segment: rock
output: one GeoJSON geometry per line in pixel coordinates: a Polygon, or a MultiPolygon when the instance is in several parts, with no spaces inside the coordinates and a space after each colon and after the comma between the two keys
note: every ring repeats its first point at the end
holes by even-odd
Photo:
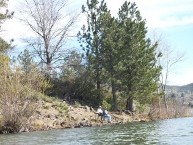
{"type": "Polygon", "coordinates": [[[80,122],[78,126],[82,127],[86,126],[85,123],[86,122],[80,122]]]}
{"type": "Polygon", "coordinates": [[[29,132],[28,128],[24,127],[22,127],[19,132],[29,132]]]}
{"type": "Polygon", "coordinates": [[[91,107],[90,106],[90,111],[93,112],[95,112],[95,110],[91,107]]]}
{"type": "Polygon", "coordinates": [[[55,124],[52,126],[59,126],[61,124],[60,121],[61,120],[55,120],[53,124],[55,124]]]}
{"type": "MultiPolygon", "coordinates": [[[[95,110],[92,107],[88,106],[71,106],[67,103],[68,108],[68,112],[64,115],[63,116],[57,112],[59,111],[54,108],[49,108],[49,110],[45,110],[42,105],[43,110],[40,108],[39,110],[35,112],[32,119],[32,123],[30,127],[29,128],[30,131],[41,130],[45,130],[59,128],[70,128],[98,126],[108,125],[107,121],[101,121],[97,114],[95,114],[95,110]]],[[[120,124],[127,123],[133,121],[144,121],[149,119],[147,117],[147,119],[137,115],[133,115],[131,111],[125,110],[127,111],[121,110],[116,111],[118,112],[108,112],[112,115],[112,120],[111,124],[120,124]]],[[[21,131],[25,131],[24,127],[23,129],[22,127],[21,131]]],[[[48,104],[47,105],[51,106],[52,103],[48,104]]],[[[42,104],[46,104],[43,101],[42,104]]]]}
{"type": "Polygon", "coordinates": [[[76,117],[72,116],[71,115],[71,119],[75,121],[76,119],[76,117]]]}
{"type": "Polygon", "coordinates": [[[69,124],[64,127],[66,128],[73,128],[75,127],[71,124],[69,124]]]}
{"type": "Polygon", "coordinates": [[[69,111],[73,111],[75,109],[71,106],[69,106],[69,111]]]}
{"type": "Polygon", "coordinates": [[[56,118],[56,116],[54,115],[48,114],[47,117],[53,120],[57,119],[56,118]]]}
{"type": "Polygon", "coordinates": [[[38,110],[35,112],[39,115],[41,115],[41,112],[38,110]]]}
{"type": "Polygon", "coordinates": [[[89,124],[87,119],[83,118],[77,125],[74,126],[79,128],[82,127],[89,127],[93,125],[91,124],[89,124]]]}
{"type": "Polygon", "coordinates": [[[90,107],[86,106],[84,106],[84,108],[86,112],[90,112],[90,107]]]}
{"type": "Polygon", "coordinates": [[[64,121],[60,123],[60,126],[64,127],[66,123],[64,121]]]}

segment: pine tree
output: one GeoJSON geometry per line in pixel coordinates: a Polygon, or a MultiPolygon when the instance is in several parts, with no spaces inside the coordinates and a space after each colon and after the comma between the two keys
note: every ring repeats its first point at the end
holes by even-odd
{"type": "MultiPolygon", "coordinates": [[[[1,0],[0,3],[0,11],[1,9],[0,14],[0,24],[1,24],[7,19],[11,18],[13,14],[13,12],[11,13],[10,14],[8,10],[7,9],[5,13],[3,13],[3,8],[4,10],[7,6],[7,1],[9,0],[1,0]]],[[[0,37],[0,53],[5,53],[8,48],[10,48],[10,44],[7,43],[4,39],[0,37]]],[[[1,25],[0,27],[0,32],[1,30],[1,25]]]]}
{"type": "Polygon", "coordinates": [[[119,78],[128,97],[127,98],[126,109],[133,111],[133,101],[134,99],[143,104],[148,101],[150,96],[156,91],[157,87],[157,82],[159,77],[160,71],[160,67],[156,65],[156,55],[155,50],[158,44],[156,43],[152,45],[150,39],[146,39],[147,30],[145,20],[143,20],[139,12],[135,3],[131,3],[126,1],[122,6],[119,12],[119,16],[118,20],[120,25],[121,41],[120,53],[121,57],[119,72],[121,77],[119,78]]]}
{"type": "Polygon", "coordinates": [[[105,13],[107,12],[107,8],[106,3],[102,0],[100,4],[98,0],[87,0],[87,7],[83,6],[82,7],[83,12],[87,14],[87,26],[84,25],[81,32],[78,33],[79,41],[84,44],[81,44],[81,45],[86,54],[87,68],[92,75],[96,84],[97,93],[98,103],[101,104],[102,102],[101,86],[102,76],[102,61],[103,61],[101,49],[102,49],[102,34],[103,30],[101,26],[101,16],[105,13]]]}
{"type": "Polygon", "coordinates": [[[33,66],[34,68],[34,64],[35,64],[31,55],[30,54],[29,50],[27,49],[25,49],[24,52],[21,52],[18,57],[18,60],[20,64],[22,69],[26,74],[30,72],[32,69],[33,66]]]}
{"type": "Polygon", "coordinates": [[[75,51],[72,51],[68,56],[65,63],[63,64],[62,73],[62,77],[66,79],[66,80],[70,79],[74,79],[81,76],[83,72],[84,69],[82,63],[81,65],[82,61],[82,57],[81,54],[75,51]]]}
{"type": "Polygon", "coordinates": [[[108,12],[102,15],[102,26],[103,30],[102,37],[102,46],[101,53],[102,51],[103,64],[102,64],[105,70],[106,74],[105,74],[107,79],[110,83],[112,94],[112,108],[113,110],[117,110],[118,106],[117,105],[117,95],[116,97],[117,88],[116,81],[117,83],[116,77],[119,59],[119,42],[120,36],[119,29],[117,21],[114,17],[111,16],[110,12],[108,12]]]}

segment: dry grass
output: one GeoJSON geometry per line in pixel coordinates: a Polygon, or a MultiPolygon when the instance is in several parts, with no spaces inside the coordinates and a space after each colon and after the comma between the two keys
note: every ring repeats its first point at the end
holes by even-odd
{"type": "Polygon", "coordinates": [[[167,110],[164,103],[154,102],[151,107],[150,110],[149,116],[150,116],[152,120],[162,119],[173,118],[182,117],[186,117],[191,116],[190,112],[190,108],[188,106],[184,105],[181,103],[174,100],[170,101],[168,101],[167,104],[168,107],[167,110]]]}
{"type": "Polygon", "coordinates": [[[40,88],[41,90],[43,86],[42,84],[46,81],[40,77],[44,77],[36,70],[30,70],[32,71],[28,74],[24,73],[23,72],[20,68],[16,67],[10,68],[7,62],[2,61],[0,65],[1,65],[0,70],[0,84],[1,82],[0,89],[0,112],[2,116],[2,127],[0,130],[4,133],[14,133],[18,132],[23,128],[27,128],[30,122],[30,117],[31,117],[38,106],[36,102],[38,97],[36,92],[40,92],[40,88]]]}

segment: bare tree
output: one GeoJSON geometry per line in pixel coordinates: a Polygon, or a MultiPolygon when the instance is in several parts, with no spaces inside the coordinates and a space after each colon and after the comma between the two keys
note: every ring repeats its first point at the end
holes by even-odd
{"type": "Polygon", "coordinates": [[[162,118],[168,117],[168,103],[166,93],[166,87],[168,84],[168,80],[170,75],[174,69],[176,65],[181,62],[184,56],[184,53],[179,53],[175,51],[174,50],[171,46],[169,46],[162,36],[157,33],[156,30],[153,30],[152,33],[152,40],[156,42],[157,41],[159,45],[158,44],[157,50],[157,54],[162,57],[158,57],[158,66],[160,66],[162,67],[162,71],[160,75],[160,79],[159,83],[160,87],[158,91],[158,92],[161,96],[161,99],[159,96],[158,100],[156,100],[152,106],[156,106],[156,107],[152,107],[152,110],[155,110],[153,111],[158,113],[156,114],[160,117],[164,117],[162,118]],[[157,106],[159,106],[159,110],[158,112],[156,108],[157,106]],[[162,99],[164,104],[161,103],[162,99]],[[165,111],[163,111],[164,109],[165,111]],[[165,114],[163,113],[165,112],[165,114]],[[163,116],[164,115],[166,116],[163,116]]]}
{"type": "Polygon", "coordinates": [[[22,5],[22,11],[21,9],[22,18],[20,18],[32,31],[34,35],[29,39],[27,41],[34,50],[34,55],[36,55],[40,62],[46,66],[46,70],[50,73],[51,70],[54,65],[55,67],[57,63],[64,59],[65,54],[67,50],[66,51],[65,44],[66,42],[72,27],[78,15],[77,14],[73,15],[69,14],[66,10],[67,6],[67,0],[25,0],[25,1],[22,5]]]}
{"type": "Polygon", "coordinates": [[[176,53],[173,48],[172,50],[171,47],[168,45],[163,43],[161,44],[160,45],[160,51],[161,51],[163,56],[160,58],[159,62],[162,67],[162,69],[163,69],[160,77],[160,81],[161,89],[164,94],[163,95],[164,105],[165,103],[166,115],[168,111],[168,109],[166,94],[166,88],[168,81],[169,75],[171,72],[174,66],[178,63],[183,60],[184,54],[182,53],[176,53]]]}

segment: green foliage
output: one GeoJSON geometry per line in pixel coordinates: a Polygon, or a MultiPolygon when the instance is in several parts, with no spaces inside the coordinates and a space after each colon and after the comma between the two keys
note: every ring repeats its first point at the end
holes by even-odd
{"type": "Polygon", "coordinates": [[[95,85],[93,85],[93,82],[90,82],[89,76],[85,74],[85,75],[80,78],[76,78],[72,84],[72,81],[70,85],[67,89],[66,87],[66,91],[65,93],[67,94],[65,94],[68,99],[69,97],[69,100],[72,100],[77,101],[84,105],[90,105],[96,107],[98,106],[99,102],[99,100],[97,98],[97,91],[95,87],[95,85]]]}
{"type": "Polygon", "coordinates": [[[68,109],[67,105],[63,102],[55,102],[53,106],[54,107],[58,110],[61,115],[64,116],[68,113],[68,109]]]}
{"type": "Polygon", "coordinates": [[[136,101],[134,101],[134,107],[135,105],[134,109],[136,113],[140,113],[140,114],[144,113],[148,114],[149,112],[149,105],[146,103],[140,103],[136,101]]]}
{"type": "Polygon", "coordinates": [[[121,77],[119,78],[122,84],[124,92],[125,90],[129,96],[128,98],[127,109],[132,110],[132,100],[134,99],[143,104],[147,102],[148,98],[157,90],[157,83],[159,78],[160,72],[160,67],[156,65],[156,55],[155,50],[158,44],[156,43],[152,45],[150,39],[146,39],[147,29],[145,26],[145,22],[142,18],[139,11],[138,11],[135,3],[125,2],[119,11],[119,16],[118,20],[120,24],[120,32],[122,35],[120,42],[121,44],[119,53],[121,57],[119,64],[119,73],[121,77]]]}
{"type": "Polygon", "coordinates": [[[97,107],[99,103],[99,99],[98,101],[97,96],[98,93],[95,87],[93,80],[91,79],[90,72],[88,72],[83,64],[81,54],[78,53],[74,51],[72,51],[67,58],[66,62],[63,65],[62,72],[59,78],[51,78],[51,84],[53,84],[53,87],[48,90],[48,95],[57,97],[61,99],[64,99],[71,103],[80,102],[81,104],[88,105],[96,106],[97,107]]]}
{"type": "Polygon", "coordinates": [[[12,17],[14,13],[13,12],[11,13],[6,9],[7,5],[7,2],[10,0],[1,0],[0,3],[0,10],[1,8],[0,17],[0,23],[2,23],[7,19],[11,18],[12,17]],[[4,13],[2,12],[5,11],[4,13]]]}
{"type": "Polygon", "coordinates": [[[103,29],[102,38],[103,38],[102,43],[102,48],[101,53],[102,51],[103,65],[102,63],[104,70],[105,68],[105,73],[104,75],[106,79],[106,82],[110,84],[112,92],[112,109],[117,110],[117,98],[116,93],[118,88],[117,87],[118,83],[116,78],[118,67],[119,69],[118,63],[120,59],[119,56],[119,42],[120,36],[118,24],[117,20],[111,16],[110,12],[105,12],[101,17],[102,25],[103,29]]]}
{"type": "Polygon", "coordinates": [[[158,88],[158,83],[161,67],[157,65],[157,58],[161,56],[156,54],[157,41],[154,45],[146,36],[147,32],[146,23],[142,18],[138,9],[135,3],[131,3],[126,1],[119,10],[118,18],[113,18],[104,1],[100,3],[96,0],[92,1],[92,0],[87,2],[87,7],[83,7],[83,12],[87,14],[87,27],[84,25],[81,32],[79,32],[78,37],[82,47],[85,52],[86,56],[86,68],[90,75],[92,82],[96,82],[96,88],[98,92],[98,98],[102,99],[100,93],[106,89],[111,88],[112,94],[112,108],[117,109],[117,94],[123,94],[126,96],[127,100],[124,98],[121,100],[127,101],[126,106],[131,112],[133,109],[133,99],[143,106],[150,103],[158,88]]]}
{"type": "Polygon", "coordinates": [[[60,97],[58,98],[64,99],[68,97],[69,98],[71,98],[71,92],[74,92],[75,87],[74,89],[75,82],[77,78],[81,77],[85,70],[82,64],[82,56],[78,53],[74,51],[72,51],[68,56],[66,59],[65,64],[64,62],[63,66],[61,70],[61,73],[59,77],[51,78],[50,79],[52,85],[53,83],[52,89],[51,87],[48,91],[48,94],[51,96],[60,97]]]}
{"type": "Polygon", "coordinates": [[[24,52],[21,52],[18,57],[18,59],[17,59],[19,63],[22,68],[22,71],[23,69],[25,73],[29,73],[33,68],[34,66],[35,68],[35,62],[34,64],[33,59],[31,55],[30,54],[29,50],[27,49],[25,49],[24,52]]]}
{"type": "Polygon", "coordinates": [[[111,104],[109,103],[105,100],[103,100],[102,105],[102,106],[108,110],[112,109],[111,108],[111,104]]]}
{"type": "MultiPolygon", "coordinates": [[[[14,12],[11,13],[10,14],[8,10],[6,10],[8,0],[1,0],[0,3],[0,24],[1,24],[6,20],[12,17],[13,13],[14,12]],[[5,11],[4,13],[2,12],[5,11]]],[[[0,53],[5,53],[7,49],[11,48],[10,47],[10,43],[9,45],[5,40],[2,40],[4,39],[0,37],[0,53]]],[[[0,29],[1,31],[1,27],[0,25],[0,29]]]]}
{"type": "Polygon", "coordinates": [[[50,83],[49,79],[39,70],[37,64],[34,62],[32,57],[28,49],[25,49],[23,53],[22,51],[19,55],[17,60],[18,60],[19,65],[21,68],[21,70],[23,73],[24,78],[26,83],[29,83],[29,80],[34,90],[35,90],[44,94],[48,88],[50,88],[53,86],[50,83]]]}
{"type": "MultiPolygon", "coordinates": [[[[35,92],[46,93],[49,95],[70,101],[77,101],[83,104],[95,106],[104,105],[107,107],[115,109],[123,107],[125,101],[128,109],[132,110],[133,101],[137,102],[138,108],[142,108],[151,102],[153,97],[156,96],[155,92],[157,89],[157,84],[161,68],[155,64],[157,64],[157,58],[161,55],[157,54],[155,50],[158,44],[152,44],[150,40],[146,36],[147,33],[146,22],[141,16],[139,11],[135,3],[125,2],[119,10],[118,18],[113,18],[104,1],[99,2],[98,0],[88,0],[85,6],[82,7],[82,11],[87,15],[87,23],[82,29],[78,36],[79,41],[84,52],[85,60],[83,64],[82,59],[82,55],[73,50],[67,57],[62,69],[62,74],[53,78],[45,79],[45,76],[38,70],[36,65],[34,62],[32,57],[27,49],[19,55],[18,59],[22,70],[20,68],[16,69],[26,73],[21,73],[23,77],[20,81],[24,89],[29,91],[34,90],[35,92]],[[112,94],[105,97],[105,92],[111,92],[112,94]],[[118,107],[119,104],[122,107],[118,107]]],[[[10,46],[2,41],[2,50],[4,50],[10,46]]],[[[52,60],[46,63],[49,65],[52,60]]],[[[3,21],[5,17],[2,16],[3,21]]],[[[51,59],[53,58],[49,57],[47,58],[51,59]]],[[[8,65],[8,60],[6,62],[8,65]]]]}
{"type": "Polygon", "coordinates": [[[58,97],[58,98],[67,100],[70,103],[74,103],[77,101],[84,105],[89,105],[97,107],[98,102],[97,97],[97,91],[94,84],[90,81],[89,76],[85,71],[81,76],[71,77],[64,77],[64,79],[61,75],[62,78],[58,79],[56,78],[51,80],[51,82],[53,85],[53,87],[49,89],[49,95],[52,96],[58,97]]]}
{"type": "Polygon", "coordinates": [[[45,101],[46,102],[51,103],[57,100],[55,97],[50,97],[46,95],[41,93],[42,92],[35,92],[35,95],[36,99],[45,101]]]}
{"type": "Polygon", "coordinates": [[[102,46],[102,35],[103,31],[101,15],[107,12],[108,10],[105,2],[102,0],[100,4],[98,0],[88,0],[87,3],[87,7],[83,6],[83,13],[86,13],[87,15],[87,28],[86,25],[83,25],[82,31],[78,33],[79,42],[81,43],[82,48],[86,55],[87,71],[89,72],[92,77],[91,78],[96,85],[97,93],[97,97],[99,101],[99,103],[98,105],[102,103],[102,88],[101,86],[103,78],[102,77],[103,69],[103,65],[102,46]]]}
{"type": "Polygon", "coordinates": [[[0,53],[5,53],[8,48],[10,48],[10,44],[9,44],[4,40],[1,38],[0,39],[0,53]]]}
{"type": "Polygon", "coordinates": [[[80,77],[85,70],[82,63],[82,58],[81,54],[75,51],[73,51],[66,57],[66,61],[63,65],[62,69],[62,73],[60,77],[60,79],[65,80],[72,80],[76,78],[76,77],[80,77]]]}

